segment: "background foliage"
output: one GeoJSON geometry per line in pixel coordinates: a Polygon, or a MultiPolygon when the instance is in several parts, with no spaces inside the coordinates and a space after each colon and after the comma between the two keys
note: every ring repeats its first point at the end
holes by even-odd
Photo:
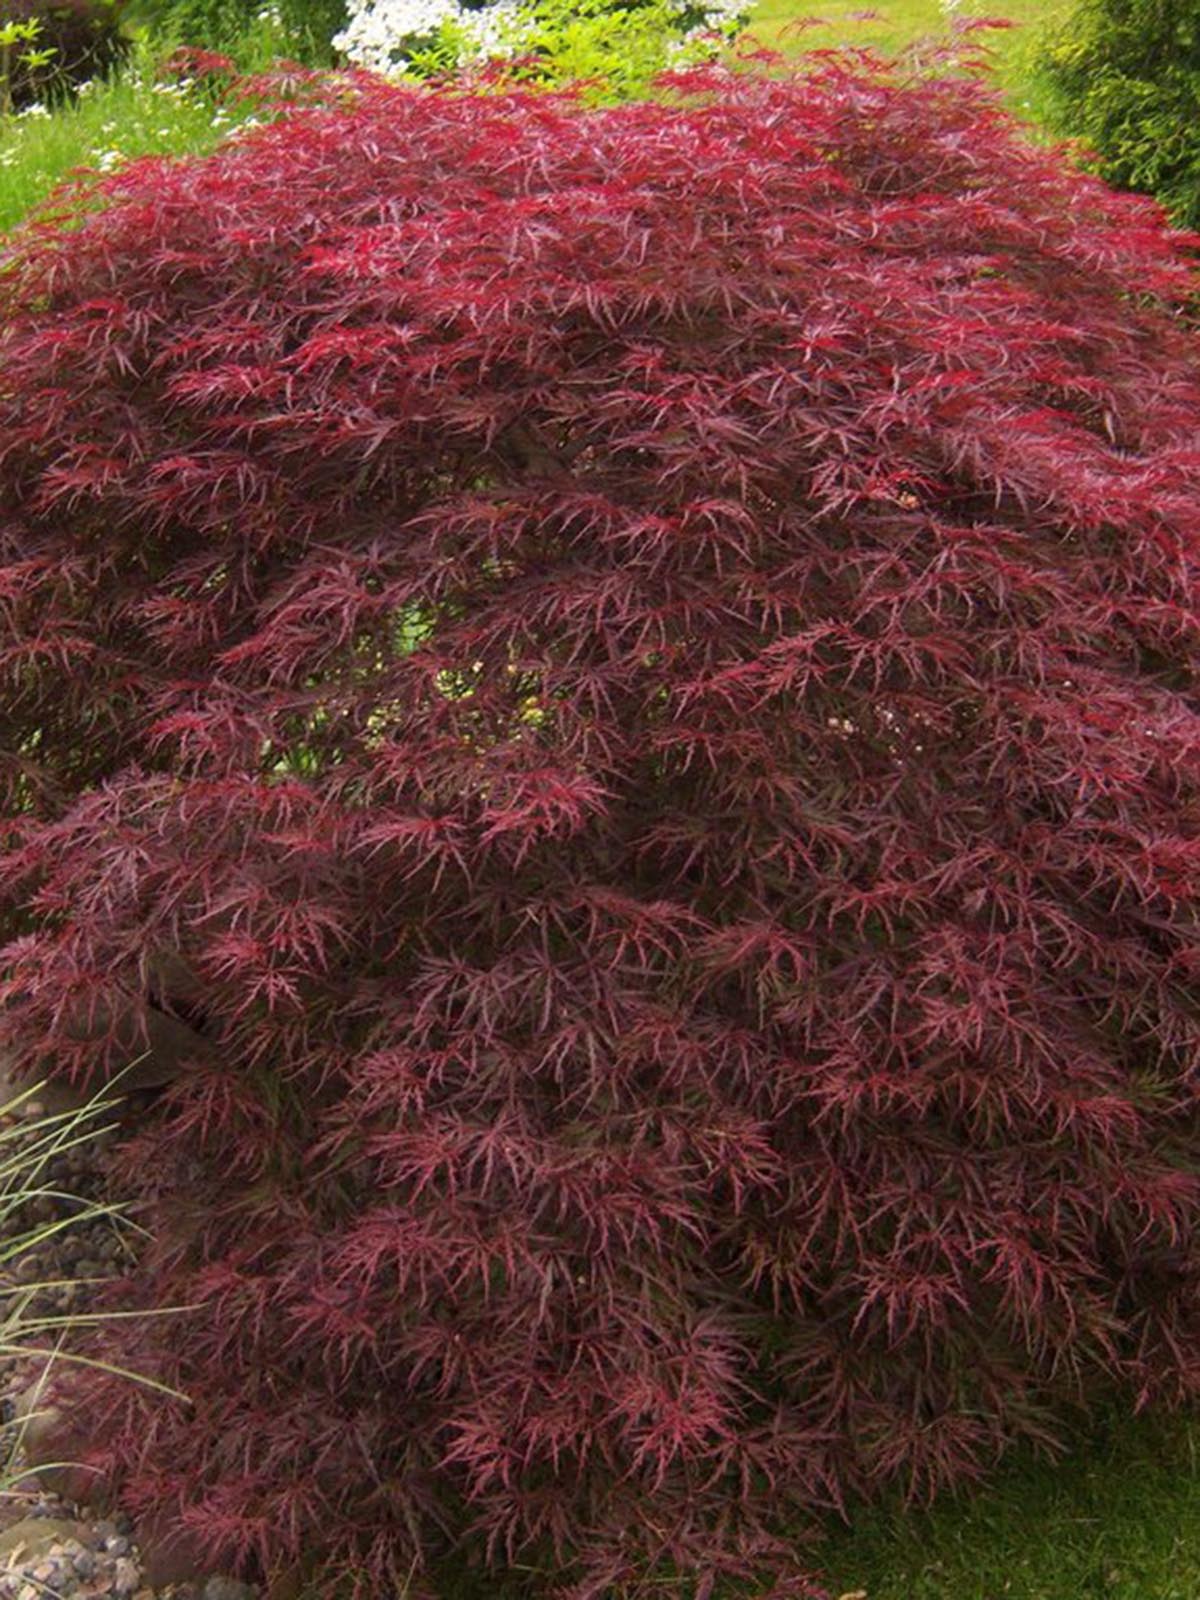
{"type": "Polygon", "coordinates": [[[138,15],[157,37],[167,43],[194,45],[231,55],[244,67],[264,66],[262,46],[265,39],[273,42],[278,53],[288,54],[310,66],[331,65],[335,55],[330,41],[346,19],[346,0],[144,0],[138,15]]]}
{"type": "Polygon", "coordinates": [[[127,58],[130,44],[121,27],[121,12],[116,0],[5,0],[0,10],[0,23],[38,24],[34,44],[37,59],[44,53],[48,59],[28,65],[28,52],[16,52],[6,76],[8,96],[12,106],[18,109],[35,101],[60,101],[71,96],[81,83],[107,75],[127,58]]]}
{"type": "Polygon", "coordinates": [[[1155,194],[1183,226],[1200,227],[1200,4],[1195,0],[1083,0],[1047,51],[1046,70],[1057,97],[1055,112],[1059,127],[1089,144],[1099,156],[1099,169],[1111,183],[1155,194]]]}

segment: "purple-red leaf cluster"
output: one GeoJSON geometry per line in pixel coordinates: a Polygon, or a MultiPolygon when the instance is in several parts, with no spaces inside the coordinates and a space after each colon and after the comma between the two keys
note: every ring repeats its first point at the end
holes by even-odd
{"type": "Polygon", "coordinates": [[[335,108],[302,110],[202,161],[133,165],[70,230],[43,223],[18,241],[0,284],[0,1020],[25,1067],[92,1079],[170,1016],[203,1039],[120,1159],[153,1236],[126,1290],[134,1305],[193,1308],[122,1328],[122,1360],[189,1394],[189,1406],[93,1372],[88,1417],[127,1506],[181,1522],[221,1560],[275,1573],[305,1559],[385,1596],[460,1546],[601,1593],[637,1573],[789,1571],[789,1534],[808,1513],[899,1483],[918,1497],[983,1471],[1018,1439],[1047,1440],[1065,1409],[1115,1392],[1132,1404],[1183,1399],[1200,1388],[1200,924],[1200,371],[1188,257],[1154,212],[1024,144],[979,87],[827,61],[809,76],[695,75],[668,101],[586,112],[558,100],[360,86],[335,108]]]}

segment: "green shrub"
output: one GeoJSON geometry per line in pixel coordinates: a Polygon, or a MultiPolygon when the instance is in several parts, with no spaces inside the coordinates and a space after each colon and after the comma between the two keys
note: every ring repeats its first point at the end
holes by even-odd
{"type": "Polygon", "coordinates": [[[154,34],[173,43],[199,46],[230,54],[243,68],[255,68],[282,54],[295,57],[312,66],[332,63],[331,37],[345,21],[346,0],[155,0],[143,14],[154,34]]]}
{"type": "Polygon", "coordinates": [[[730,39],[744,20],[747,7],[718,4],[683,6],[672,0],[645,0],[626,6],[614,5],[612,0],[534,0],[523,9],[528,22],[526,53],[517,74],[547,87],[586,83],[585,97],[604,102],[641,98],[650,93],[655,79],[668,67],[702,60],[715,53],[720,41],[730,39]]]}
{"type": "Polygon", "coordinates": [[[1043,63],[1052,96],[1052,115],[1061,130],[1085,141],[1095,152],[1100,173],[1117,186],[1154,193],[1183,227],[1200,226],[1200,0],[1083,0],[1065,27],[1051,36],[1043,63]]]}
{"type": "Polygon", "coordinates": [[[7,32],[32,30],[30,37],[19,44],[0,64],[0,74],[4,78],[2,103],[5,109],[68,98],[86,81],[106,76],[128,56],[131,44],[121,25],[121,9],[115,0],[0,0],[0,24],[7,32]]]}

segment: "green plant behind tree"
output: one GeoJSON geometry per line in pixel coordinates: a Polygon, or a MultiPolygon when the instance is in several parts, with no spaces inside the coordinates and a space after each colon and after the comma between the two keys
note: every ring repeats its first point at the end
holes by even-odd
{"type": "Polygon", "coordinates": [[[1153,193],[1183,226],[1200,226],[1200,0],[1083,0],[1068,22],[1050,37],[1042,66],[1051,91],[1051,112],[1061,131],[1081,139],[1095,151],[1098,171],[1116,186],[1153,193]]]}
{"type": "Polygon", "coordinates": [[[24,21],[15,19],[0,20],[0,115],[7,116],[13,110],[13,74],[19,66],[34,71],[49,65],[55,53],[53,49],[38,49],[36,41],[41,31],[41,21],[32,18],[24,21]]]}
{"type": "Polygon", "coordinates": [[[235,58],[240,66],[252,70],[265,63],[261,59],[265,45],[276,55],[285,54],[315,67],[331,64],[333,55],[329,40],[345,22],[345,0],[142,0],[135,8],[135,16],[158,39],[221,51],[235,58]]]}
{"type": "MultiPolygon", "coordinates": [[[[731,39],[737,24],[714,24],[712,32],[687,32],[688,18],[669,0],[629,0],[629,4],[614,4],[614,0],[526,0],[514,18],[506,41],[509,59],[500,58],[493,85],[504,90],[514,86],[577,90],[583,103],[610,104],[649,97],[659,76],[669,68],[712,58],[721,37],[731,39]]],[[[472,50],[460,24],[450,19],[407,54],[414,76],[452,75],[472,50]]]]}

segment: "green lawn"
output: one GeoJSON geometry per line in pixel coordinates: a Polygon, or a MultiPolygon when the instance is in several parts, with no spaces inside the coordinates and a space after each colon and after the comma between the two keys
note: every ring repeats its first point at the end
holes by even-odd
{"type": "MultiPolygon", "coordinates": [[[[160,65],[167,43],[135,28],[135,47],[131,63],[114,79],[85,85],[77,101],[49,112],[40,107],[0,120],[0,234],[16,225],[64,179],[77,170],[112,170],[129,158],[146,155],[177,155],[208,152],[253,115],[254,105],[244,101],[222,105],[186,81],[165,80],[160,65]]],[[[290,52],[291,42],[269,18],[260,18],[246,31],[238,63],[249,72],[263,69],[290,52]]]]}
{"type": "Polygon", "coordinates": [[[1200,1425],[1176,1419],[1142,1419],[1113,1426],[1061,1463],[1016,1465],[971,1499],[943,1504],[930,1513],[871,1515],[831,1540],[822,1555],[833,1597],[864,1591],[869,1600],[1200,1600],[1200,1425]]]}
{"type": "Polygon", "coordinates": [[[1037,91],[1030,83],[1029,65],[1041,32],[1062,22],[1072,11],[1075,0],[961,0],[955,4],[930,0],[834,0],[760,0],[752,17],[751,30],[765,45],[796,51],[849,44],[889,53],[900,51],[917,40],[949,36],[953,18],[1003,18],[1015,23],[1014,27],[973,36],[994,52],[997,77],[1016,111],[1028,117],[1037,113],[1037,91]],[[823,18],[821,26],[800,27],[803,18],[823,18]]]}
{"type": "Polygon", "coordinates": [[[223,113],[205,99],[154,81],[148,70],[125,74],[115,82],[92,85],[75,106],[45,114],[38,111],[0,121],[0,232],[12,227],[49,194],[57,182],[79,167],[109,170],[129,157],[148,154],[172,154],[210,149],[247,113],[223,113]]]}

